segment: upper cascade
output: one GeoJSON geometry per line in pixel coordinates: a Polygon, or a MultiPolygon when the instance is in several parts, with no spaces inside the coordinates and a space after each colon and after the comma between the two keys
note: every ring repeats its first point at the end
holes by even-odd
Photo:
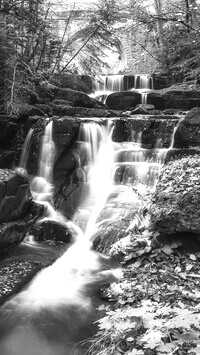
{"type": "Polygon", "coordinates": [[[96,85],[96,91],[99,92],[116,92],[127,91],[132,89],[136,89],[138,90],[143,89],[141,90],[146,89],[148,90],[153,89],[153,79],[151,75],[149,74],[144,74],[140,75],[117,75],[99,76],[96,85]]]}

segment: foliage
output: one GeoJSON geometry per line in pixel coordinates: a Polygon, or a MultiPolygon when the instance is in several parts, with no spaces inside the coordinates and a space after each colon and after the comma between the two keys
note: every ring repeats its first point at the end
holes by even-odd
{"type": "Polygon", "coordinates": [[[156,1],[148,8],[142,1],[132,1],[130,11],[132,15],[132,22],[131,27],[135,29],[136,35],[133,39],[133,43],[136,39],[143,51],[149,54],[148,58],[152,57],[157,65],[155,64],[156,71],[157,69],[163,70],[174,76],[175,80],[192,79],[198,80],[199,76],[199,60],[200,38],[199,34],[200,28],[200,3],[194,0],[192,1],[172,0],[166,3],[164,0],[156,1]]]}
{"type": "Polygon", "coordinates": [[[112,45],[112,28],[117,12],[114,0],[102,0],[99,5],[99,8],[81,13],[79,9],[71,8],[68,4],[48,2],[45,0],[13,0],[0,2],[0,48],[2,55],[0,65],[1,80],[0,81],[0,104],[1,110],[13,114],[19,114],[22,108],[28,101],[28,91],[35,91],[35,85],[40,79],[45,80],[51,80],[52,75],[66,72],[78,74],[84,73],[88,73],[92,74],[96,68],[103,64],[103,48],[112,45]],[[76,25],[76,20],[81,18],[80,25],[76,25]]]}
{"type": "Polygon", "coordinates": [[[106,290],[105,294],[112,301],[116,302],[114,308],[101,306],[100,311],[105,311],[105,316],[98,321],[99,325],[99,332],[93,340],[91,344],[89,354],[117,354],[136,355],[149,354],[199,354],[200,343],[199,339],[200,331],[199,301],[200,297],[199,264],[196,262],[199,257],[199,252],[190,252],[183,248],[185,241],[180,239],[173,239],[170,243],[163,240],[157,249],[152,248],[150,252],[138,256],[124,271],[124,277],[120,282],[114,283],[106,290]]]}

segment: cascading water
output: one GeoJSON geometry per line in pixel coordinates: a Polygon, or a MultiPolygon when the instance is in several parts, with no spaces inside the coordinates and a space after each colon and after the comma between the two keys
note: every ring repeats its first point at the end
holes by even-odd
{"type": "MultiPolygon", "coordinates": [[[[114,148],[113,143],[111,138],[112,134],[112,126],[110,123],[99,125],[101,124],[91,123],[85,123],[81,125],[80,134],[80,138],[86,143],[87,147],[88,163],[88,167],[86,177],[89,186],[88,195],[85,200],[84,204],[82,208],[86,208],[90,210],[89,216],[85,233],[86,237],[90,239],[94,231],[97,218],[103,207],[105,203],[108,196],[112,190],[113,186],[113,174],[112,167],[114,159],[114,148]]],[[[75,217],[75,220],[79,219],[80,209],[75,217]]]]}
{"type": "MultiPolygon", "coordinates": [[[[77,238],[74,244],[51,266],[41,271],[24,291],[10,300],[1,308],[0,313],[2,327],[0,327],[0,355],[70,355],[81,354],[74,349],[75,342],[83,339],[83,330],[87,328],[88,314],[91,310],[91,297],[92,285],[107,276],[111,275],[110,271],[101,271],[99,254],[91,250],[91,243],[96,229],[103,223],[99,216],[105,207],[106,211],[102,220],[112,222],[114,218],[123,219],[122,209],[128,202],[130,209],[137,200],[137,195],[133,190],[150,188],[154,188],[164,157],[168,150],[160,148],[163,143],[159,140],[155,149],[150,152],[141,146],[141,132],[132,132],[132,142],[126,142],[118,143],[112,142],[112,128],[110,124],[106,125],[92,122],[86,122],[81,125],[80,139],[86,146],[88,164],[85,168],[85,179],[89,187],[89,192],[83,206],[80,206],[80,210],[87,209],[89,216],[83,233],[75,223],[68,221],[52,206],[51,200],[53,191],[52,178],[53,161],[55,154],[55,149],[52,139],[53,122],[49,122],[46,128],[43,141],[38,176],[32,181],[31,186],[34,198],[47,208],[46,219],[54,219],[71,229],[77,238]],[[117,209],[117,213],[113,216],[113,203],[117,209]]],[[[82,217],[79,210],[73,218],[76,223],[82,217]]]]}
{"type": "Polygon", "coordinates": [[[147,104],[147,100],[148,92],[154,88],[153,78],[151,75],[147,74],[142,74],[144,75],[134,75],[136,76],[130,75],[118,75],[100,76],[97,81],[95,94],[90,95],[105,103],[106,99],[108,95],[114,92],[119,92],[131,90],[136,90],[140,92],[141,94],[141,103],[143,104],[147,104]]]}
{"type": "Polygon", "coordinates": [[[141,94],[141,103],[143,104],[147,104],[147,102],[148,92],[154,88],[153,79],[150,75],[139,75],[135,76],[135,82],[134,89],[139,91],[141,94]]]}
{"type": "Polygon", "coordinates": [[[108,92],[119,92],[129,90],[134,87],[134,80],[135,80],[133,75],[111,75],[107,76],[99,76],[97,82],[96,87],[96,91],[99,92],[103,93],[108,92]]]}
{"type": "Polygon", "coordinates": [[[135,83],[134,88],[137,89],[153,89],[153,78],[149,75],[136,75],[135,78],[135,83]]]}
{"type": "Polygon", "coordinates": [[[30,147],[31,143],[32,133],[33,135],[33,129],[31,128],[28,133],[24,142],[24,145],[21,154],[19,164],[19,168],[18,166],[19,171],[26,171],[26,167],[29,154],[30,147]]]}
{"type": "Polygon", "coordinates": [[[147,188],[153,188],[155,187],[160,170],[160,168],[164,162],[165,157],[169,149],[161,148],[161,142],[156,145],[155,149],[148,149],[142,148],[141,137],[141,132],[136,132],[132,131],[132,142],[124,142],[119,144],[116,151],[117,157],[117,161],[115,165],[115,175],[118,182],[125,184],[130,184],[133,186],[138,187],[138,185],[143,185],[147,188]]]}
{"type": "MultiPolygon", "coordinates": [[[[87,328],[88,315],[91,311],[91,293],[90,289],[95,282],[99,282],[107,277],[118,277],[120,270],[101,270],[101,262],[108,263],[108,258],[102,256],[91,250],[91,236],[98,214],[102,208],[109,192],[110,168],[113,155],[111,139],[109,134],[110,130],[103,126],[98,128],[97,138],[90,149],[89,158],[91,165],[88,171],[87,179],[89,180],[90,191],[87,203],[92,200],[93,210],[84,234],[73,222],[67,221],[60,213],[55,210],[49,200],[52,196],[52,178],[53,158],[55,154],[55,149],[52,139],[52,121],[46,127],[42,145],[38,175],[31,183],[32,192],[36,201],[42,204],[47,208],[46,219],[54,219],[70,228],[77,238],[72,246],[51,266],[45,269],[38,274],[26,289],[6,303],[0,310],[2,328],[0,325],[0,354],[5,355],[50,355],[83,354],[74,348],[75,344],[84,337],[88,336],[87,328]],[[98,178],[98,189],[94,186],[98,178]]],[[[92,135],[87,143],[91,143],[92,135]]]]}

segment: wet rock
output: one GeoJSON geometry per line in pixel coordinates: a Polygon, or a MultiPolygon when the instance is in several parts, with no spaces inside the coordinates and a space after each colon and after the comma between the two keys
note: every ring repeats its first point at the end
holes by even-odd
{"type": "Polygon", "coordinates": [[[60,119],[53,118],[53,139],[55,144],[56,150],[56,154],[54,168],[53,172],[54,180],[64,177],[68,176],[78,164],[77,159],[78,159],[77,155],[71,147],[77,139],[78,137],[80,122],[78,119],[71,117],[63,117],[60,119]]]}
{"type": "Polygon", "coordinates": [[[13,167],[13,162],[15,158],[16,152],[12,150],[13,151],[9,150],[2,150],[2,152],[0,152],[0,169],[8,169],[13,167]]]}
{"type": "Polygon", "coordinates": [[[147,103],[152,105],[154,106],[156,110],[163,110],[165,107],[164,101],[162,97],[160,92],[151,91],[153,92],[149,92],[147,98],[147,103]]]}
{"type": "MultiPolygon", "coordinates": [[[[57,197],[56,203],[56,205],[59,209],[67,218],[72,219],[72,218],[77,211],[77,209],[84,201],[89,192],[87,184],[81,181],[75,181],[70,179],[67,184],[64,181],[62,185],[61,183],[62,191],[57,197]]],[[[73,175],[73,180],[75,177],[75,172],[73,175]]]]}
{"type": "Polygon", "coordinates": [[[76,151],[72,149],[68,148],[69,149],[65,152],[64,150],[62,153],[56,160],[54,166],[53,174],[54,178],[54,180],[60,179],[63,177],[71,176],[73,172],[79,165],[79,156],[78,156],[76,151]]]}
{"type": "Polygon", "coordinates": [[[51,221],[49,220],[50,221],[45,221],[40,223],[33,226],[30,231],[30,235],[33,235],[35,240],[38,241],[45,241],[49,240],[57,242],[60,241],[67,243],[69,243],[72,241],[72,237],[70,231],[64,226],[55,221],[51,221]]]}
{"type": "Polygon", "coordinates": [[[173,131],[179,120],[178,116],[162,116],[158,118],[151,116],[145,116],[141,115],[136,118],[133,117],[121,120],[116,120],[114,124],[113,137],[114,142],[133,141],[141,141],[142,147],[145,148],[155,148],[159,142],[159,147],[169,148],[171,144],[171,140],[173,131]]]}
{"type": "Polygon", "coordinates": [[[141,94],[136,91],[127,91],[123,92],[116,92],[109,95],[108,96],[106,100],[106,104],[110,109],[117,110],[125,110],[130,108],[136,106],[141,103],[141,94]]]}
{"type": "Polygon", "coordinates": [[[10,148],[12,141],[15,137],[16,133],[18,129],[18,124],[10,119],[9,120],[3,119],[0,118],[0,147],[7,148],[5,147],[10,148]]]}
{"type": "Polygon", "coordinates": [[[154,110],[155,108],[155,106],[150,104],[141,104],[140,107],[143,107],[145,110],[150,111],[154,110]]]}
{"type": "Polygon", "coordinates": [[[150,114],[153,115],[161,115],[162,113],[162,111],[161,110],[157,110],[153,109],[155,110],[151,110],[150,114]]]}
{"type": "Polygon", "coordinates": [[[180,114],[184,114],[184,111],[182,111],[179,109],[173,109],[167,108],[169,109],[165,109],[163,112],[163,114],[168,115],[180,114]]]}
{"type": "Polygon", "coordinates": [[[31,203],[32,199],[28,183],[27,178],[13,171],[9,171],[1,170],[0,173],[0,189],[1,193],[0,206],[0,223],[11,221],[21,218],[26,214],[29,207],[31,203]]]}
{"type": "Polygon", "coordinates": [[[152,75],[153,81],[153,85],[155,90],[157,90],[169,87],[171,84],[171,77],[163,73],[157,73],[159,74],[154,74],[152,75]]]}
{"type": "Polygon", "coordinates": [[[171,161],[164,166],[161,171],[160,178],[156,187],[156,191],[153,198],[151,208],[151,217],[154,228],[162,235],[172,235],[178,233],[200,234],[200,213],[199,209],[200,203],[200,183],[199,179],[200,169],[200,155],[190,156],[171,161]]]}
{"type": "Polygon", "coordinates": [[[76,107],[73,106],[68,104],[69,105],[59,105],[51,104],[51,106],[53,110],[53,114],[57,116],[68,116],[87,117],[107,117],[111,116],[111,112],[99,106],[97,108],[93,107],[95,108],[76,107]]]}
{"type": "Polygon", "coordinates": [[[164,108],[169,108],[185,110],[189,110],[193,108],[194,107],[200,107],[200,92],[197,90],[183,91],[185,90],[172,90],[168,89],[167,91],[162,93],[161,96],[164,104],[164,108]]]}
{"type": "Polygon", "coordinates": [[[148,114],[148,110],[144,107],[141,105],[135,108],[135,109],[130,112],[130,114],[134,115],[139,114],[140,115],[141,114],[145,114],[143,115],[148,114]]]}
{"type": "Polygon", "coordinates": [[[183,120],[181,121],[180,122],[175,134],[174,141],[174,147],[177,148],[184,148],[200,146],[200,109],[199,107],[195,107],[187,113],[183,120]]]}
{"type": "Polygon", "coordinates": [[[0,250],[1,252],[5,252],[5,250],[18,244],[23,240],[26,234],[27,230],[27,226],[25,221],[23,221],[19,220],[19,221],[4,223],[0,224],[0,250]]]}

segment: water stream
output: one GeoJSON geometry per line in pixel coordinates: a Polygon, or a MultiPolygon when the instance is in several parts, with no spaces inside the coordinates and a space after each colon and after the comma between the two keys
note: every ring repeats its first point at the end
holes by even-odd
{"type": "Polygon", "coordinates": [[[110,259],[92,251],[93,237],[99,225],[98,216],[106,209],[103,220],[111,220],[115,218],[121,218],[121,208],[113,217],[111,199],[116,207],[129,203],[130,208],[137,200],[137,192],[132,189],[139,190],[154,189],[164,157],[168,150],[160,148],[162,142],[158,142],[157,147],[150,151],[141,147],[141,133],[133,132],[133,141],[118,143],[112,141],[112,122],[97,123],[93,122],[85,122],[81,124],[79,139],[85,144],[87,152],[87,166],[83,167],[85,171],[85,180],[88,185],[88,193],[83,203],[79,208],[72,221],[67,220],[60,212],[55,210],[52,202],[53,198],[53,189],[52,172],[55,154],[55,148],[52,138],[53,121],[46,126],[41,149],[41,153],[38,174],[31,182],[31,188],[34,199],[46,207],[46,214],[44,218],[55,220],[70,229],[74,238],[74,242],[64,254],[52,265],[42,270],[22,292],[7,302],[0,310],[0,355],[66,355],[85,354],[85,347],[77,345],[93,333],[95,329],[91,325],[94,320],[94,308],[98,301],[95,297],[95,288],[105,280],[120,277],[122,271],[117,268],[111,268],[110,259]],[[80,221],[86,209],[88,213],[84,229],[80,221]]]}
{"type": "Polygon", "coordinates": [[[143,104],[147,104],[147,99],[149,91],[154,89],[154,85],[152,76],[150,75],[142,75],[129,76],[121,75],[100,76],[97,81],[96,86],[95,94],[91,95],[92,96],[105,103],[106,99],[108,95],[114,92],[121,92],[130,90],[134,90],[138,91],[141,95],[141,103],[143,104]]]}

